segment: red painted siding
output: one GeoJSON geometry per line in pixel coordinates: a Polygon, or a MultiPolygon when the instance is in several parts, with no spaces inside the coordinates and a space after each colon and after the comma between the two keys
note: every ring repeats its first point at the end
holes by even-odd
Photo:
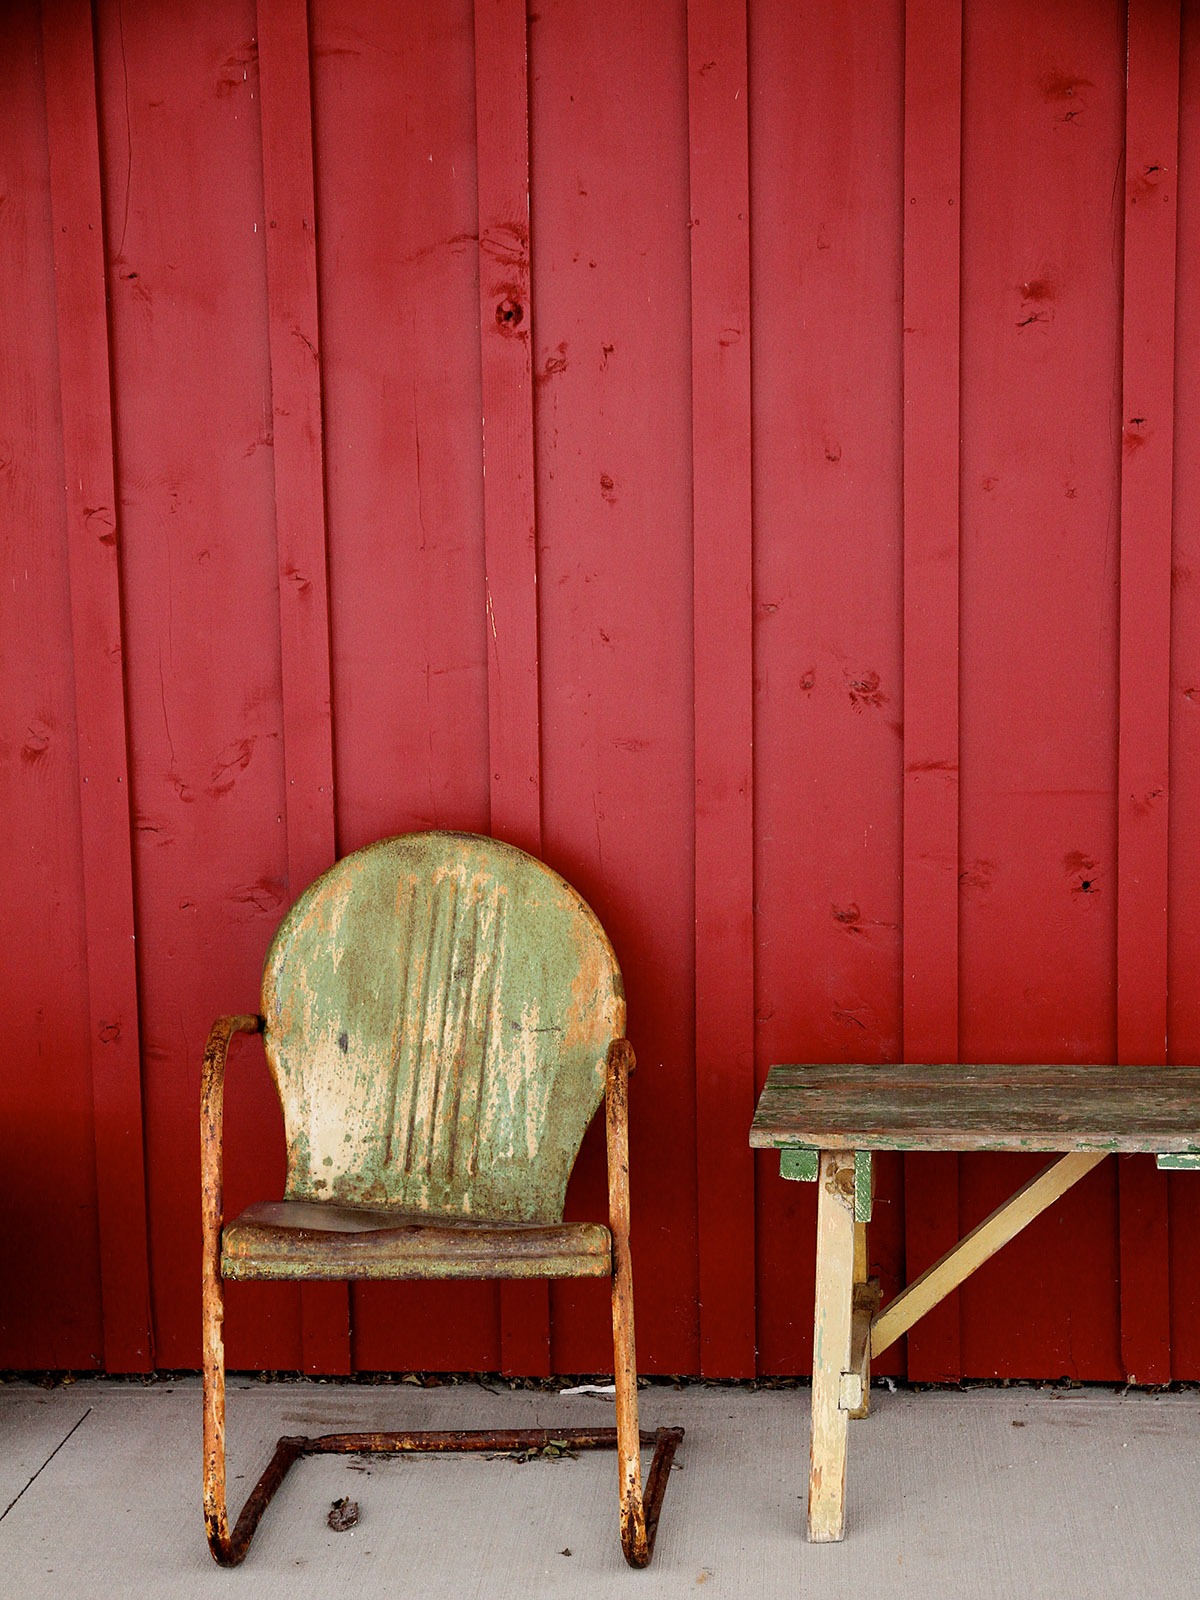
{"type": "MultiPolygon", "coordinates": [[[[209,5],[33,0],[4,12],[1,272],[13,318],[0,414],[3,855],[7,1062],[0,1084],[5,1231],[0,1366],[192,1366],[198,1358],[196,1105],[200,1046],[214,1014],[253,1006],[266,942],[289,901],[336,853],[411,827],[489,829],[539,851],[593,902],[623,958],[637,1054],[632,1154],[640,1352],[646,1370],[731,1375],[801,1372],[810,1360],[812,1191],[749,1159],[744,1126],[767,1065],[781,1059],[1200,1060],[1200,547],[1200,471],[1188,446],[1200,414],[1200,212],[1200,8],[1154,0],[869,0],[843,15],[772,0],[540,0],[213,0],[209,5]]],[[[890,1357],[913,1376],[1196,1377],[1197,1184],[1134,1159],[1103,1167],[890,1357]]],[[[232,1363],[265,1368],[595,1370],[607,1364],[602,1285],[484,1286],[241,1287],[229,1304],[232,1363]]],[[[1018,1185],[1030,1162],[982,1157],[881,1163],[872,1255],[888,1289],[1018,1185]]],[[[282,1139],[260,1052],[245,1044],[230,1073],[230,1204],[279,1184],[282,1139]]],[[[589,1135],[567,1204],[579,1216],[603,1205],[602,1142],[589,1135]]]]}

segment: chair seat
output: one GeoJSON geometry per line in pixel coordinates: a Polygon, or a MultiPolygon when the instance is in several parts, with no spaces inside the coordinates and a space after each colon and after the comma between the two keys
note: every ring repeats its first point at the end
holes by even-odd
{"type": "Polygon", "coordinates": [[[418,1278],[545,1278],[611,1275],[611,1234],[606,1226],[590,1223],[537,1224],[426,1216],[305,1201],[284,1201],[253,1204],[222,1231],[221,1275],[230,1280],[418,1278]]]}

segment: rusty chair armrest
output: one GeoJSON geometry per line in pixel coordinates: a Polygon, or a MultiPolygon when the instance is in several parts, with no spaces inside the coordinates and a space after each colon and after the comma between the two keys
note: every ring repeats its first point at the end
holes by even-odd
{"type": "Polygon", "coordinates": [[[244,1554],[254,1522],[240,1547],[230,1537],[227,1514],[224,1439],[225,1384],[223,1334],[224,1305],[220,1258],[223,1220],[223,1099],[225,1066],[231,1040],[235,1034],[263,1032],[266,1022],[259,1016],[238,1015],[219,1018],[211,1028],[203,1057],[201,1091],[202,1262],[201,1267],[203,1320],[202,1353],[204,1376],[204,1506],[209,1542],[215,1559],[223,1565],[237,1564],[244,1554]]]}
{"type": "Polygon", "coordinates": [[[607,1056],[605,1094],[607,1162],[609,1200],[609,1226],[613,1236],[614,1258],[628,1247],[630,1216],[628,1137],[628,1080],[636,1061],[632,1045],[627,1039],[621,1038],[610,1043],[607,1056]]]}
{"type": "Polygon", "coordinates": [[[220,1018],[212,1025],[203,1057],[201,1091],[201,1161],[203,1234],[206,1271],[212,1264],[208,1259],[218,1247],[223,1217],[222,1147],[223,1143],[223,1094],[226,1059],[233,1036],[238,1033],[259,1033],[265,1029],[264,1018],[254,1015],[235,1015],[220,1018]]]}

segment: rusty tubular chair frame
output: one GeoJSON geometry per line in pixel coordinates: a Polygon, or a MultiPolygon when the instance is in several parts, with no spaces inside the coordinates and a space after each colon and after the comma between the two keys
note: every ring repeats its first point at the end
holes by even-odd
{"type": "Polygon", "coordinates": [[[225,1067],[231,1040],[236,1033],[261,1033],[266,1025],[261,1015],[224,1017],[213,1025],[204,1054],[201,1095],[203,1395],[203,1494],[206,1531],[211,1554],[219,1565],[230,1568],[243,1562],[264,1511],[295,1461],[307,1455],[543,1449],[549,1444],[564,1444],[573,1449],[617,1448],[621,1537],[624,1559],[634,1568],[645,1568],[652,1558],[660,1513],[673,1459],[684,1433],[680,1428],[639,1431],[631,1268],[628,1154],[628,1079],[635,1063],[633,1048],[625,1038],[614,1041],[608,1051],[605,1094],[610,1226],[613,1259],[612,1292],[616,1428],[390,1432],[280,1437],[270,1461],[249,1494],[231,1532],[227,1508],[225,1435],[224,1284],[220,1265],[223,1218],[223,1102],[225,1067]],[[653,1444],[654,1452],[643,1491],[639,1446],[653,1444]]]}

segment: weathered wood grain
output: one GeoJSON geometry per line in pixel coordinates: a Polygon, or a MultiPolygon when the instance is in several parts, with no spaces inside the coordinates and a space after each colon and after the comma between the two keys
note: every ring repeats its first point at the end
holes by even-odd
{"type": "Polygon", "coordinates": [[[1183,1067],[870,1065],[773,1066],[750,1131],[751,1146],[770,1148],[793,1144],[857,1150],[967,1151],[971,1150],[1050,1151],[1084,1150],[1163,1153],[1200,1151],[1200,1068],[1183,1067]]]}

